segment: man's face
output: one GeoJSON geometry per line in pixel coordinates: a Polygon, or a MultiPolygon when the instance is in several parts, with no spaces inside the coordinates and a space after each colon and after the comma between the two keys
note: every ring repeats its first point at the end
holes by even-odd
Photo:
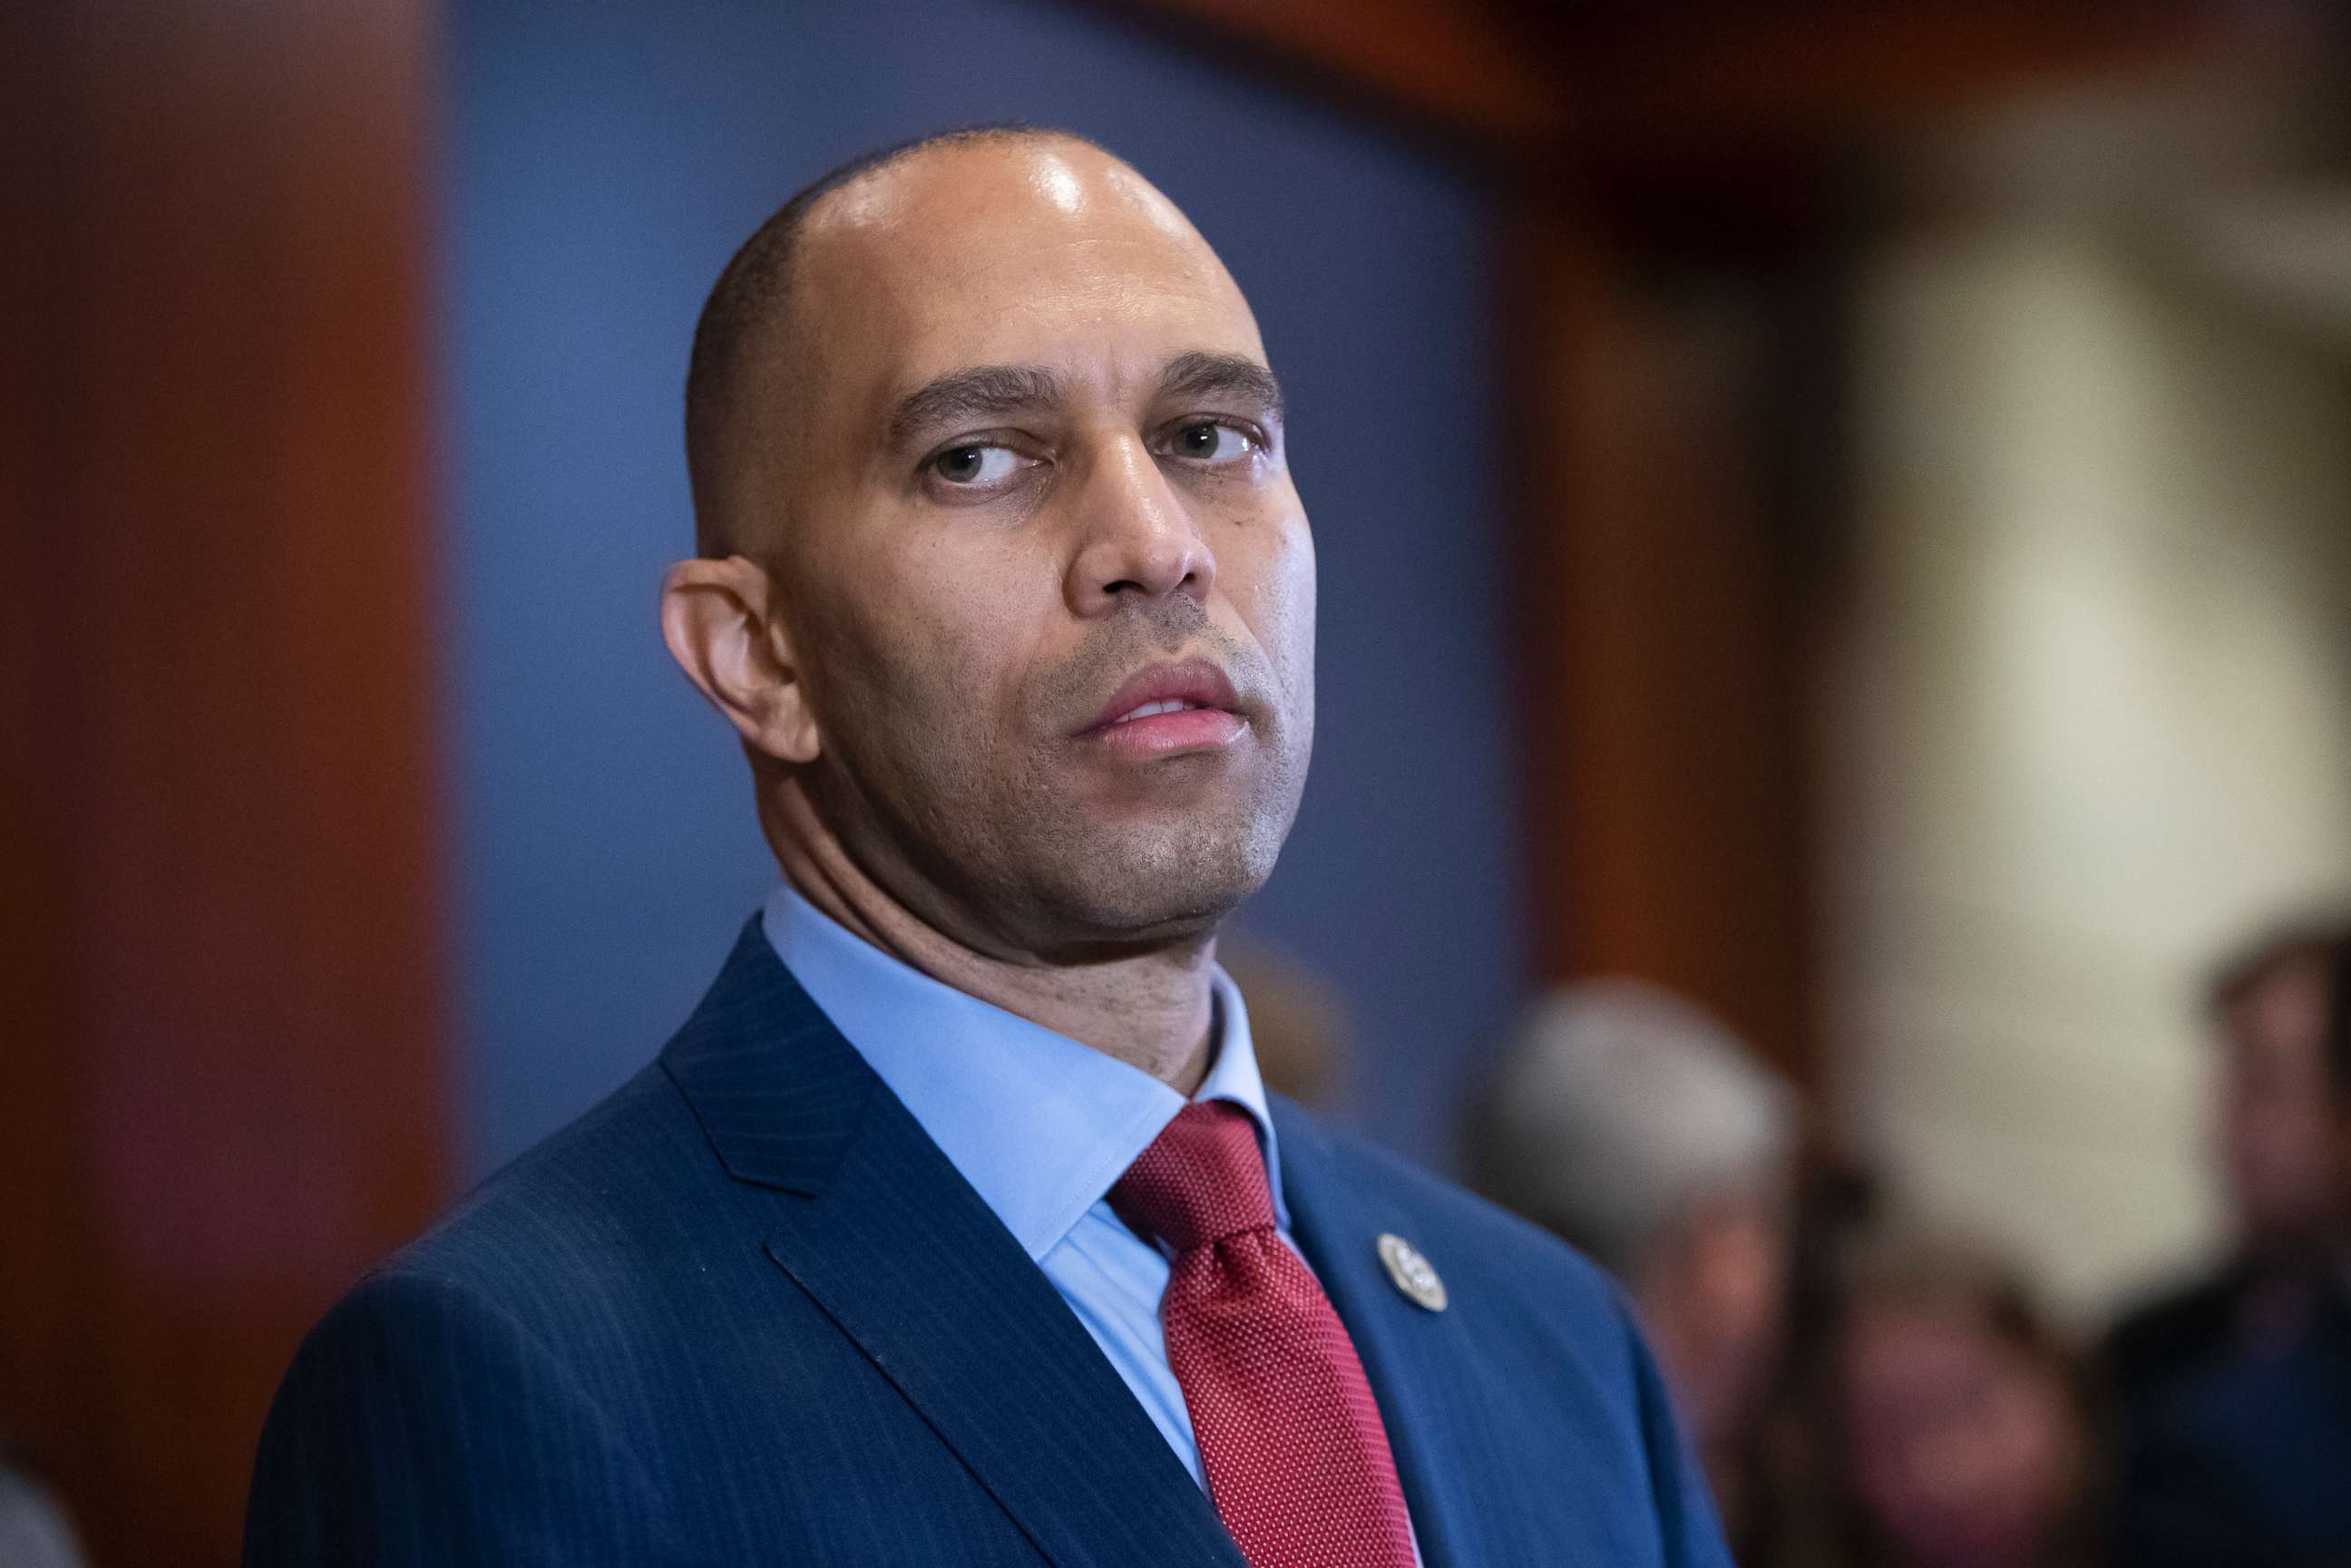
{"type": "Polygon", "coordinates": [[[1302,789],[1311,737],[1314,561],[1308,525],[1287,471],[1279,404],[1251,313],[1214,255],[1170,204],[1123,165],[1081,143],[1029,139],[951,146],[918,154],[836,191],[810,214],[794,277],[806,331],[785,357],[804,416],[776,434],[789,476],[774,521],[785,622],[821,738],[808,780],[823,816],[869,875],[926,917],[968,939],[1034,952],[1152,940],[1206,929],[1269,875],[1302,789]]]}
{"type": "Polygon", "coordinates": [[[2308,1242],[2323,1231],[2335,1203],[2337,1176],[2336,1132],[2324,1047],[2327,993],[2325,968],[2315,961],[2284,966],[2241,998],[2225,1015],[2219,1142],[2229,1194],[2243,1239],[2256,1246],[2308,1242]]]}

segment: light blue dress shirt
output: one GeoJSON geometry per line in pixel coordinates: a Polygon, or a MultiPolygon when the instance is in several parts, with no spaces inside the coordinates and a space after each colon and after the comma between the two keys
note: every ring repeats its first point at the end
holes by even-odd
{"type": "MultiPolygon", "coordinates": [[[[1106,1204],[1108,1189],[1186,1103],[1174,1089],[1140,1070],[928,977],[847,931],[785,884],[768,902],[762,922],[770,944],[801,986],[888,1086],[1050,1280],[1192,1475],[1206,1485],[1182,1391],[1169,1365],[1158,1309],[1171,1271],[1166,1253],[1130,1230],[1106,1204]]],[[[1217,1032],[1209,1071],[1195,1098],[1233,1102],[1253,1118],[1268,1169],[1279,1231],[1290,1240],[1276,1140],[1238,988],[1220,969],[1214,976],[1217,1032]]]]}

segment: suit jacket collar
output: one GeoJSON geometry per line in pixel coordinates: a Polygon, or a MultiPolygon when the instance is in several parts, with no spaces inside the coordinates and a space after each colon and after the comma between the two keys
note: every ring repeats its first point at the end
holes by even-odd
{"type": "Polygon", "coordinates": [[[778,961],[755,920],[744,932],[716,983],[662,1058],[729,1173],[739,1181],[782,1195],[769,1200],[766,1250],[894,1386],[1048,1559],[1061,1568],[1105,1568],[1138,1562],[1246,1567],[1212,1507],[1042,1271],[778,961]]]}
{"type": "Polygon", "coordinates": [[[1485,1468],[1465,1459],[1490,1445],[1491,1373],[1481,1360],[1471,1321],[1479,1307],[1473,1292],[1458,1292],[1444,1312],[1433,1312],[1409,1300],[1389,1277],[1378,1253],[1381,1235],[1393,1232],[1432,1255],[1442,1270],[1444,1237],[1418,1234],[1415,1210],[1396,1206],[1394,1183],[1366,1178],[1361,1154],[1350,1155],[1300,1107],[1277,1096],[1272,1108],[1288,1160],[1285,1171],[1294,1238],[1349,1332],[1384,1419],[1425,1568],[1543,1561],[1547,1551],[1540,1540],[1522,1539],[1527,1503],[1485,1468]]]}
{"type": "MultiPolygon", "coordinates": [[[[1185,1096],[1149,1073],[925,975],[838,925],[784,881],[768,899],[760,924],[783,966],[1040,1264],[1185,1105],[1185,1096]]],[[[1228,976],[1212,975],[1217,1035],[1209,1071],[1196,1098],[1227,1098],[1245,1108],[1259,1126],[1268,1173],[1279,1182],[1279,1148],[1254,1055],[1245,1004],[1228,976]]],[[[1288,1214],[1277,1200],[1277,1219],[1286,1227],[1288,1214]]]]}
{"type": "Polygon", "coordinates": [[[681,1091],[726,1167],[739,1181],[811,1197],[822,1192],[880,1083],[776,958],[755,920],[741,933],[717,979],[662,1054],[662,1065],[681,1091]]]}
{"type": "MultiPolygon", "coordinates": [[[[1247,1568],[1210,1504],[1040,1269],[782,966],[756,921],[747,927],[716,983],[662,1057],[726,1168],[739,1182],[776,1191],[766,1249],[918,1411],[1049,1560],[1063,1568],[1145,1562],[1247,1568]]],[[[1376,1252],[1379,1235],[1393,1229],[1443,1261],[1441,1238],[1420,1237],[1305,1112],[1277,1097],[1271,1106],[1285,1156],[1283,1180],[1295,1239],[1351,1333],[1384,1416],[1426,1568],[1540,1559],[1511,1528],[1524,1503],[1458,1458],[1478,1450],[1485,1378],[1469,1330],[1474,1299],[1431,1314],[1391,1285],[1376,1252]]]]}

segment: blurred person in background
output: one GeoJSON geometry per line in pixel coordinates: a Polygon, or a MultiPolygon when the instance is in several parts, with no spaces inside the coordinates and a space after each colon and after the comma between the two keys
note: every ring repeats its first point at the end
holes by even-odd
{"type": "Polygon", "coordinates": [[[2116,1425],[2117,1555],[2126,1568],[2218,1563],[2301,1565],[2351,1562],[2351,1274],[2346,1117],[2351,1084],[2339,1023],[2330,1043],[2329,1011],[2340,1012],[2346,928],[2319,924],[2275,934],[2221,968],[2208,993],[2219,1044],[2216,1155],[2235,1230],[2231,1256],[2215,1272],[2126,1316],[2110,1334],[2102,1360],[2116,1425]]]}
{"type": "Polygon", "coordinates": [[[80,1568],[84,1561],[75,1532],[61,1508],[27,1466],[13,1458],[0,1443],[0,1568],[80,1568]]]}
{"type": "Polygon", "coordinates": [[[1642,980],[1609,979],[1567,986],[1538,1003],[1519,1029],[1471,1127],[1471,1159],[1480,1190],[1585,1251],[1625,1285],[1704,1464],[1734,1546],[1747,1534],[1758,1418],[1778,1367],[1789,1263],[1789,1209],[1800,1135],[1794,1092],[1721,1025],[1692,1004],[1642,980]]]}
{"type": "Polygon", "coordinates": [[[1873,1244],[1849,1270],[1821,1365],[1814,1428],[1814,1542],[1792,1556],[1810,1568],[2075,1568],[2096,1560],[2093,1510],[2085,1498],[2089,1441],[2076,1360],[2037,1308],[2020,1271],[1991,1252],[1956,1239],[1902,1238],[1873,1244]]]}
{"type": "Polygon", "coordinates": [[[2126,1391],[2154,1383],[2233,1344],[2243,1333],[2257,1337],[2294,1313],[2325,1270],[2334,1243],[2337,1204],[2336,1131],[2325,1046],[2328,959],[2341,932],[2321,925],[2273,933],[2221,967],[2207,989],[2207,1016],[2215,1038],[2211,1147],[2231,1229],[2228,1257],[2211,1272],[2141,1307],[2118,1324],[2108,1346],[2113,1373],[2126,1391]]]}

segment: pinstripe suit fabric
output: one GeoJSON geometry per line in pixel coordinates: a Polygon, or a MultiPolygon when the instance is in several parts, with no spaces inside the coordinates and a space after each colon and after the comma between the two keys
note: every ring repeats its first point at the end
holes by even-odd
{"type": "MultiPolygon", "coordinates": [[[[754,924],[695,1015],[653,1064],[580,1121],[492,1178],[425,1236],[371,1273],[311,1333],[281,1387],[261,1444],[248,1510],[246,1565],[994,1564],[1243,1566],[1211,1505],[1042,1272],[791,978],[754,924]]],[[[1384,1416],[1428,1568],[1562,1563],[1715,1568],[1726,1561],[1707,1504],[1675,1437],[1654,1372],[1613,1291],[1567,1249],[1480,1203],[1276,1104],[1294,1234],[1355,1340],[1384,1416]],[[1391,1288],[1374,1253],[1383,1230],[1413,1239],[1444,1274],[1454,1304],[1430,1314],[1391,1288]]]]}

